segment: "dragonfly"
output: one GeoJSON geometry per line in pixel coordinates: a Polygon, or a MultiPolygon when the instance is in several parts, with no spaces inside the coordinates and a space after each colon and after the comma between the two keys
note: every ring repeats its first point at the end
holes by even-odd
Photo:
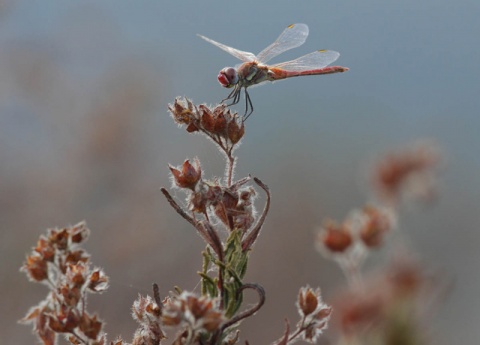
{"type": "Polygon", "coordinates": [[[242,51],[218,42],[199,34],[199,37],[223,50],[244,62],[234,67],[226,67],[221,70],[217,77],[219,83],[226,88],[234,88],[230,93],[222,102],[231,100],[230,106],[239,103],[242,89],[244,90],[245,98],[245,110],[244,119],[246,120],[253,112],[253,105],[249,94],[246,88],[269,81],[272,82],[288,78],[301,76],[331,74],[335,73],[346,72],[350,68],[339,66],[327,66],[337,60],[340,55],[338,52],[330,50],[318,50],[293,60],[272,65],[266,65],[268,61],[284,52],[302,45],[306,40],[309,33],[308,25],[300,23],[288,26],[273,43],[256,55],[250,52],[242,51]]]}

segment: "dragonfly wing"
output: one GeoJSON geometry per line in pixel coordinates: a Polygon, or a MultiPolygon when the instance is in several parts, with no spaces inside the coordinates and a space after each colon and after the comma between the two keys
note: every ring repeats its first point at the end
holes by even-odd
{"type": "Polygon", "coordinates": [[[337,60],[340,55],[338,52],[329,50],[320,50],[300,57],[294,60],[289,61],[270,66],[288,71],[298,71],[298,72],[322,68],[328,65],[337,60]]]}
{"type": "Polygon", "coordinates": [[[232,55],[241,60],[245,62],[250,62],[256,60],[256,56],[252,53],[239,50],[225,45],[208,38],[199,34],[197,34],[199,37],[214,45],[232,55]]]}
{"type": "Polygon", "coordinates": [[[308,26],[305,24],[293,24],[288,26],[276,40],[276,41],[262,51],[257,55],[258,62],[264,63],[270,60],[274,57],[286,51],[297,47],[301,45],[305,42],[309,32],[308,26]]]}

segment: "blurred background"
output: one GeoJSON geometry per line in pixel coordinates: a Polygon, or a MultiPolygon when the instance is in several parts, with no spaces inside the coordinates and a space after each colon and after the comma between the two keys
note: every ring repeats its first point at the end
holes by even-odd
{"type": "MultiPolygon", "coordinates": [[[[106,322],[110,341],[120,334],[128,341],[137,326],[130,316],[130,306],[137,295],[151,293],[151,282],[158,282],[164,295],[176,285],[191,291],[197,287],[203,243],[191,227],[169,207],[158,188],[170,185],[168,164],[179,165],[187,158],[199,157],[207,177],[223,175],[224,159],[208,139],[179,130],[167,113],[167,104],[184,94],[197,103],[217,103],[229,93],[216,82],[217,71],[240,61],[195,36],[199,33],[236,48],[257,53],[273,41],[289,23],[308,23],[311,32],[306,44],[271,61],[281,62],[322,48],[341,52],[337,64],[351,68],[348,73],[315,77],[295,78],[250,90],[255,109],[238,154],[237,178],[251,174],[262,179],[272,190],[272,210],[252,255],[247,280],[262,284],[267,292],[267,305],[254,317],[243,323],[242,339],[254,344],[270,343],[282,334],[285,316],[295,323],[298,317],[294,304],[300,285],[321,286],[326,302],[345,281],[337,266],[317,253],[312,244],[315,230],[327,216],[339,219],[371,199],[367,174],[377,155],[420,139],[434,139],[443,150],[447,163],[442,172],[439,199],[428,207],[406,209],[401,216],[401,227],[412,248],[427,265],[452,283],[452,289],[441,303],[431,325],[438,344],[477,344],[479,336],[480,292],[480,176],[479,134],[480,47],[480,5],[474,0],[334,1],[279,2],[275,1],[47,1],[1,0],[0,7],[0,211],[1,342],[7,344],[35,343],[30,328],[16,323],[48,291],[42,286],[32,284],[18,271],[27,253],[46,229],[86,220],[93,233],[85,248],[111,278],[111,287],[105,295],[91,297],[90,305],[106,322]]],[[[372,265],[387,252],[370,259],[372,265]]],[[[185,198],[181,192],[173,191],[179,199],[185,198]]]]}

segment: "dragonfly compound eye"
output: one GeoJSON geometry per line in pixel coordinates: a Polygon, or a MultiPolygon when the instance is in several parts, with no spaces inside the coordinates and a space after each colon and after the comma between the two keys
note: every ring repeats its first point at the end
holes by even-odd
{"type": "Polygon", "coordinates": [[[217,77],[218,80],[220,84],[224,87],[229,88],[237,84],[238,82],[238,77],[237,73],[235,69],[231,67],[226,67],[220,71],[217,77]]]}

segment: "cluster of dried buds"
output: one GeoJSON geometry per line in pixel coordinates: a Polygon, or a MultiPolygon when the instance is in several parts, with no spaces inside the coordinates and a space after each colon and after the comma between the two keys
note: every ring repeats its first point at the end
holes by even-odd
{"type": "Polygon", "coordinates": [[[178,344],[189,343],[195,342],[202,333],[212,333],[218,330],[220,326],[225,320],[224,314],[219,308],[219,303],[218,299],[213,299],[207,296],[200,297],[190,292],[182,292],[180,295],[167,297],[163,302],[162,321],[164,325],[173,327],[182,326],[186,329],[179,336],[178,344]]]}
{"type": "Polygon", "coordinates": [[[41,236],[36,246],[26,260],[22,269],[32,281],[44,283],[49,287],[50,292],[40,304],[32,308],[21,321],[27,323],[33,323],[35,332],[44,344],[54,344],[56,340],[56,334],[64,334],[72,344],[106,344],[105,335],[102,331],[102,322],[94,315],[90,315],[86,310],[86,299],[88,293],[100,293],[106,290],[108,286],[108,279],[102,270],[97,268],[92,269],[89,260],[89,255],[78,246],[88,238],[89,231],[83,222],[74,226],[61,229],[49,229],[47,236],[41,236]]]}
{"type": "Polygon", "coordinates": [[[245,131],[243,119],[239,117],[237,113],[232,113],[228,107],[224,104],[220,104],[214,107],[209,107],[203,104],[197,106],[187,99],[181,100],[180,98],[176,98],[173,104],[169,105],[169,110],[173,118],[178,124],[186,126],[187,132],[200,132],[206,135],[221,147],[223,151],[231,151],[234,145],[238,143],[244,135],[245,131]]]}
{"type": "Polygon", "coordinates": [[[373,173],[373,183],[379,197],[383,200],[392,204],[398,203],[403,198],[407,198],[429,200],[435,196],[435,185],[436,175],[441,156],[437,147],[431,143],[423,143],[410,146],[404,149],[389,153],[378,161],[373,173]]]}
{"type": "Polygon", "coordinates": [[[350,214],[343,223],[339,224],[332,220],[328,220],[324,223],[317,236],[317,246],[321,251],[329,256],[354,256],[357,261],[359,253],[368,250],[379,248],[384,243],[385,237],[395,226],[395,214],[392,209],[371,206],[367,205],[361,210],[355,211],[350,214]]]}
{"type": "MultiPolygon", "coordinates": [[[[162,328],[179,328],[180,330],[172,344],[178,345],[185,344],[199,344],[203,340],[207,339],[212,334],[216,332],[225,320],[223,313],[218,307],[218,300],[212,299],[206,296],[201,297],[189,292],[184,292],[170,296],[161,301],[158,292],[158,286],[154,283],[154,298],[139,296],[132,308],[132,316],[140,325],[135,333],[132,345],[141,345],[145,344],[158,345],[166,336],[162,328]]],[[[119,338],[112,344],[117,345],[125,345],[129,344],[119,338]]]]}
{"type": "Polygon", "coordinates": [[[251,227],[254,221],[255,211],[253,205],[253,200],[256,194],[254,188],[247,186],[243,186],[248,182],[250,178],[245,178],[227,187],[221,184],[219,180],[209,181],[202,179],[202,171],[198,159],[195,159],[193,165],[187,159],[181,167],[170,167],[174,183],[178,187],[184,189],[188,195],[187,200],[188,208],[193,214],[198,213],[204,215],[208,221],[212,214],[225,225],[230,230],[237,229],[241,229],[245,232],[251,227]]]}

